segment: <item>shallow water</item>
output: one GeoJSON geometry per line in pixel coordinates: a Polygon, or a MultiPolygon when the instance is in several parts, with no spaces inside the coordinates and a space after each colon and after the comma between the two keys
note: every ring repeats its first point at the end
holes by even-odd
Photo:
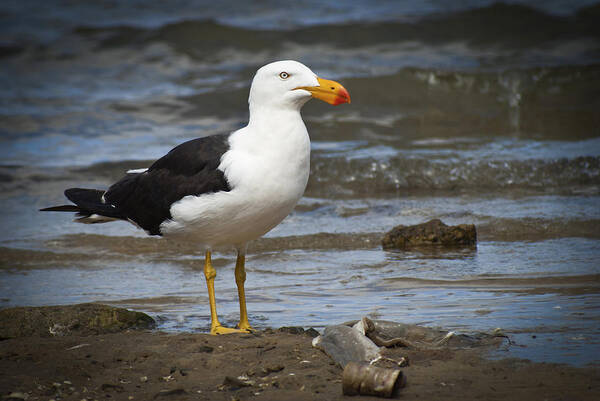
{"type": "MultiPolygon", "coordinates": [[[[318,328],[367,315],[467,332],[503,328],[517,343],[494,354],[576,364],[598,363],[600,351],[600,117],[600,32],[594,19],[599,5],[586,1],[520,1],[494,5],[489,1],[376,3],[296,2],[292,10],[273,0],[255,8],[239,2],[217,9],[189,0],[170,5],[145,1],[143,11],[133,1],[104,8],[103,3],[58,5],[3,3],[0,7],[1,28],[0,107],[0,306],[65,304],[98,300],[151,312],[165,330],[206,330],[210,321],[200,252],[194,244],[178,244],[150,237],[125,222],[89,226],[73,223],[68,215],[36,212],[39,208],[64,202],[62,190],[75,186],[105,188],[128,169],[145,167],[177,144],[191,138],[237,129],[247,120],[247,89],[255,68],[271,60],[294,57],[324,77],[340,80],[352,95],[352,104],[335,108],[311,101],[302,112],[313,141],[311,175],[307,191],[295,211],[279,226],[249,247],[247,293],[250,318],[256,327],[300,325],[318,328]],[[399,224],[414,224],[438,217],[448,224],[474,223],[480,243],[472,249],[383,252],[378,242],[384,232],[399,224]],[[32,14],[30,6],[48,11],[32,14]]],[[[218,307],[224,323],[235,324],[239,313],[233,275],[234,255],[223,248],[215,254],[218,307]]]]}

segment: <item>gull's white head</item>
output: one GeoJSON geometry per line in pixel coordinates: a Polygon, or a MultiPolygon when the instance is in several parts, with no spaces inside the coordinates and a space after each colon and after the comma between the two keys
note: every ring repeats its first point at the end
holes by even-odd
{"type": "Polygon", "coordinates": [[[303,64],[292,60],[272,62],[260,68],[257,72],[253,80],[250,91],[249,102],[250,108],[263,108],[294,109],[298,110],[309,100],[314,97],[334,105],[345,103],[350,103],[350,96],[347,90],[340,84],[336,82],[319,78],[316,74],[303,64]]]}

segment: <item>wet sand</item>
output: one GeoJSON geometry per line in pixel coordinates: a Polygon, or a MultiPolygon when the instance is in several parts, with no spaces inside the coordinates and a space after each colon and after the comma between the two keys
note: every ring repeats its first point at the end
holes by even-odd
{"type": "MultiPolygon", "coordinates": [[[[144,400],[161,399],[184,400],[332,400],[349,399],[342,395],[341,369],[324,353],[312,347],[311,332],[298,328],[283,328],[277,330],[267,329],[256,333],[224,336],[184,333],[175,334],[146,330],[129,330],[115,333],[84,336],[77,335],[56,337],[26,337],[0,340],[0,395],[1,399],[54,400],[144,400]]],[[[408,350],[403,347],[385,350],[385,355],[397,359],[404,355],[411,363],[402,369],[407,378],[407,385],[396,398],[407,400],[421,399],[428,400],[600,400],[600,368],[591,366],[582,368],[516,359],[490,360],[479,350],[408,350]]],[[[365,396],[353,398],[362,400],[379,399],[365,396]]]]}

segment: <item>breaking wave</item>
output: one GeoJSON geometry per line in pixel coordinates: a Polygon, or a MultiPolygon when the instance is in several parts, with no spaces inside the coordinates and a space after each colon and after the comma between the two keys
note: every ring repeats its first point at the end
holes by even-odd
{"type": "Polygon", "coordinates": [[[410,159],[394,157],[384,161],[369,158],[363,159],[323,158],[315,161],[312,167],[312,174],[308,190],[311,196],[337,192],[341,194],[377,194],[392,193],[402,190],[491,190],[513,189],[562,190],[586,186],[600,188],[600,157],[589,156],[570,159],[540,160],[456,161],[441,162],[422,159],[410,159]]]}

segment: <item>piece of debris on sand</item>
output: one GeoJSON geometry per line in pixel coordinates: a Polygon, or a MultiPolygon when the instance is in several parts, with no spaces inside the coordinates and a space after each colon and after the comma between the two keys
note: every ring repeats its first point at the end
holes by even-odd
{"type": "MultiPolygon", "coordinates": [[[[335,361],[342,369],[350,362],[369,363],[373,364],[385,358],[382,353],[384,348],[399,347],[422,350],[429,350],[443,348],[450,348],[461,349],[492,345],[496,346],[506,341],[510,342],[502,332],[497,330],[492,333],[459,334],[449,331],[409,324],[380,320],[372,320],[364,316],[360,321],[349,322],[344,324],[325,327],[324,334],[313,339],[313,346],[323,351],[335,361]]],[[[395,362],[400,364],[400,360],[395,362]]]]}

